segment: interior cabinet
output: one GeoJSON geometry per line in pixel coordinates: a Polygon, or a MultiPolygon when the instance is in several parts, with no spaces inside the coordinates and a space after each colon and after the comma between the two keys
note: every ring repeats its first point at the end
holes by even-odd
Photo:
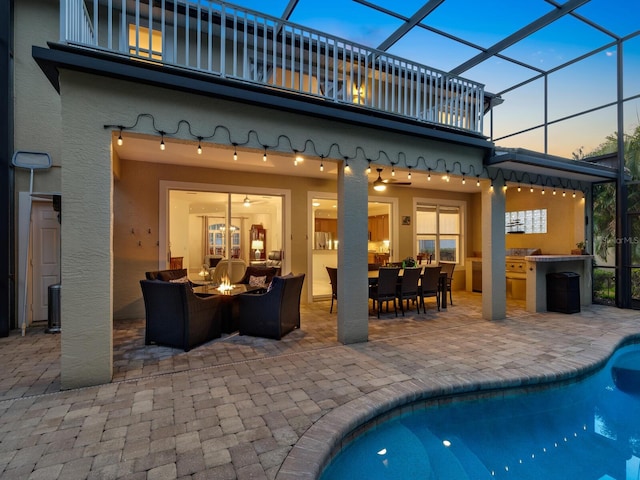
{"type": "Polygon", "coordinates": [[[389,240],[389,217],[388,213],[383,215],[379,215],[373,216],[368,217],[369,241],[376,242],[380,242],[384,240],[389,240]]]}
{"type": "Polygon", "coordinates": [[[332,234],[333,238],[337,238],[337,219],[319,218],[315,218],[315,232],[327,232],[332,234]]]}

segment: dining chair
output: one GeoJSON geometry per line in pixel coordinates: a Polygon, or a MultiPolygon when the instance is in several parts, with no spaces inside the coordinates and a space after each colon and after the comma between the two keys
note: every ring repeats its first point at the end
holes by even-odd
{"type": "Polygon", "coordinates": [[[423,309],[423,312],[426,313],[426,308],[424,299],[430,297],[435,297],[438,311],[440,311],[440,302],[439,291],[441,267],[439,266],[435,266],[431,267],[425,267],[423,275],[422,274],[419,290],[420,303],[423,309]]]}
{"type": "Polygon", "coordinates": [[[400,303],[402,314],[404,317],[404,301],[406,301],[407,306],[407,310],[409,310],[409,300],[413,300],[416,303],[417,313],[419,313],[419,305],[418,296],[419,282],[423,267],[416,267],[412,268],[405,268],[403,271],[402,279],[397,285],[397,291],[396,295],[400,303]]]}
{"type": "Polygon", "coordinates": [[[333,306],[334,304],[334,300],[337,301],[337,268],[327,266],[326,269],[328,273],[332,290],[331,304],[330,309],[330,313],[332,313],[333,306]]]}
{"type": "Polygon", "coordinates": [[[453,274],[455,267],[455,263],[449,262],[439,262],[442,272],[446,272],[447,276],[445,287],[449,294],[449,299],[451,306],[453,304],[452,299],[452,284],[453,274]]]}
{"type": "Polygon", "coordinates": [[[378,274],[378,280],[377,284],[373,285],[369,288],[369,298],[373,300],[373,307],[376,308],[376,301],[377,303],[377,315],[379,319],[382,306],[382,302],[386,302],[388,312],[388,302],[393,301],[395,313],[397,318],[397,308],[396,297],[398,277],[401,268],[390,268],[384,267],[379,269],[378,274]]]}

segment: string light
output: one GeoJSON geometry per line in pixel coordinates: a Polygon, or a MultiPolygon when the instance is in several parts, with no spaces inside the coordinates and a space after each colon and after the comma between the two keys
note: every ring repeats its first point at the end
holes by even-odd
{"type": "Polygon", "coordinates": [[[493,182],[492,180],[490,186],[489,190],[492,191],[494,190],[494,187],[493,182]]]}
{"type": "Polygon", "coordinates": [[[348,157],[344,156],[346,157],[344,157],[345,163],[344,169],[347,170],[350,168],[348,160],[348,157]]]}
{"type": "MultiPolygon", "coordinates": [[[[248,132],[246,141],[242,142],[231,142],[231,135],[232,133],[228,127],[224,125],[216,125],[213,129],[210,135],[199,136],[193,133],[191,124],[188,120],[182,119],[178,121],[175,130],[167,131],[159,129],[156,125],[156,119],[152,114],[146,113],[139,113],[133,125],[104,125],[105,130],[108,128],[113,130],[117,129],[116,145],[120,146],[124,144],[123,133],[126,130],[134,130],[142,119],[149,119],[152,123],[152,127],[155,132],[161,136],[160,147],[161,150],[166,150],[166,144],[164,140],[165,135],[173,136],[178,134],[180,130],[184,127],[188,128],[188,133],[194,141],[197,141],[197,153],[202,154],[203,147],[202,142],[208,139],[212,139],[218,135],[218,131],[226,131],[228,137],[228,141],[227,145],[233,145],[233,160],[237,162],[238,158],[237,147],[241,145],[247,145],[251,143],[251,135],[258,137],[259,133],[252,129],[248,132]]],[[[296,155],[294,161],[294,165],[296,165],[304,160],[303,156],[298,156],[298,151],[291,146],[291,139],[285,135],[280,135],[289,141],[290,148],[296,155]]],[[[443,160],[446,173],[442,176],[443,180],[449,182],[451,178],[450,173],[452,171],[447,169],[447,163],[445,159],[438,159],[438,163],[443,160]]],[[[423,157],[419,157],[417,161],[421,160],[425,162],[425,166],[428,171],[427,181],[430,181],[432,168],[427,165],[426,161],[423,157]]],[[[307,139],[305,143],[310,142],[315,155],[325,158],[324,155],[320,155],[311,139],[307,139]]],[[[263,156],[263,162],[267,161],[268,150],[269,146],[263,144],[264,151],[263,156]]],[[[395,177],[395,165],[399,162],[390,162],[392,167],[390,176],[395,177]]],[[[407,177],[411,180],[413,167],[408,166],[405,161],[405,165],[409,170],[407,177]]],[[[475,174],[476,178],[476,186],[481,187],[480,178],[482,174],[475,174]]],[[[371,172],[371,164],[374,161],[368,158],[367,173],[371,172]]],[[[461,172],[462,177],[461,181],[464,186],[466,183],[466,174],[461,172]]],[[[345,169],[350,168],[348,157],[343,157],[345,160],[345,169]]],[[[578,198],[576,189],[572,188],[572,194],[573,198],[578,198]]],[[[333,143],[330,148],[337,147],[340,152],[340,145],[333,143]]],[[[324,171],[324,165],[322,160],[320,166],[321,171],[324,171]]],[[[552,185],[553,189],[552,194],[556,195],[556,187],[552,185]]],[[[566,197],[566,190],[563,185],[563,197],[566,197]]],[[[540,193],[544,195],[546,192],[543,186],[540,193]]],[[[223,141],[211,141],[217,144],[223,144],[223,141]]],[[[518,182],[518,191],[521,191],[521,184],[518,182]]],[[[530,191],[534,192],[533,185],[531,182],[530,191]]],[[[460,162],[452,162],[455,170],[455,164],[460,162]]],[[[584,190],[582,191],[583,199],[585,196],[584,190]]],[[[502,173],[499,169],[498,174],[502,173]]]]}
{"type": "Polygon", "coordinates": [[[565,197],[566,197],[566,191],[563,190],[562,196],[565,197]]]}
{"type": "Polygon", "coordinates": [[[533,193],[534,189],[532,185],[530,187],[530,192],[533,193]]]}
{"type": "Polygon", "coordinates": [[[520,192],[521,192],[521,186],[522,185],[518,184],[517,191],[520,192]]]}

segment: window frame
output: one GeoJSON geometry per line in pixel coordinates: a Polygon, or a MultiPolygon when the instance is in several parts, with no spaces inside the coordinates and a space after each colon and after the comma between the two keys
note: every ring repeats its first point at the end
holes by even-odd
{"type": "Polygon", "coordinates": [[[413,230],[413,246],[414,256],[417,257],[418,251],[418,236],[421,235],[435,236],[435,249],[433,261],[436,263],[440,261],[440,236],[448,237],[457,236],[459,245],[458,258],[455,264],[463,267],[466,254],[466,233],[467,229],[466,218],[467,202],[458,200],[450,200],[438,198],[414,198],[414,205],[413,209],[415,218],[413,230]],[[459,234],[444,233],[440,234],[440,221],[439,217],[441,208],[450,208],[453,207],[458,208],[459,216],[459,234]],[[436,232],[418,232],[418,212],[420,207],[436,207],[436,232]]]}

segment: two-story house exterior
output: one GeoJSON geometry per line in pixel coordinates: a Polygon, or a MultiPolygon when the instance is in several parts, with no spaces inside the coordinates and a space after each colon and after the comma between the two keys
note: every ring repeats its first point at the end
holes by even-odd
{"type": "MultiPolygon", "coordinates": [[[[285,271],[310,272],[314,245],[310,198],[324,197],[337,199],[337,256],[341,302],[337,317],[339,342],[348,343],[367,341],[368,308],[367,271],[368,203],[383,196],[373,190],[376,166],[415,182],[410,188],[394,187],[390,234],[396,260],[417,254],[414,216],[419,205],[455,206],[460,213],[461,231],[455,232],[460,276],[465,272],[464,258],[482,250],[483,315],[487,320],[503,319],[506,311],[505,238],[506,185],[521,181],[538,189],[571,184],[580,197],[566,210],[571,220],[570,234],[558,241],[564,251],[588,235],[591,182],[616,179],[615,170],[547,156],[536,165],[532,152],[504,151],[496,155],[495,145],[482,133],[485,114],[499,101],[478,83],[278,19],[217,2],[28,0],[13,3],[13,59],[9,76],[14,101],[10,112],[13,152],[47,152],[52,166],[34,171],[18,167],[13,172],[15,243],[11,252],[17,276],[11,296],[15,307],[9,328],[19,328],[33,319],[33,304],[45,291],[42,280],[24,260],[33,259],[34,242],[44,230],[48,249],[59,254],[63,330],[61,364],[63,389],[102,383],[112,379],[112,319],[144,316],[139,282],[145,271],[168,267],[178,248],[171,244],[172,232],[189,226],[171,215],[171,191],[181,191],[279,198],[278,221],[269,231],[272,246],[284,252],[285,271]],[[53,211],[49,201],[61,197],[59,229],[34,226],[33,213],[53,211]],[[430,176],[453,176],[457,187],[431,189],[430,176]],[[304,169],[295,162],[298,155],[304,156],[304,169]],[[527,170],[539,172],[523,178],[527,170]]],[[[306,282],[302,301],[313,301],[312,282],[306,282]]],[[[227,220],[242,217],[230,205],[227,220]]]]}

